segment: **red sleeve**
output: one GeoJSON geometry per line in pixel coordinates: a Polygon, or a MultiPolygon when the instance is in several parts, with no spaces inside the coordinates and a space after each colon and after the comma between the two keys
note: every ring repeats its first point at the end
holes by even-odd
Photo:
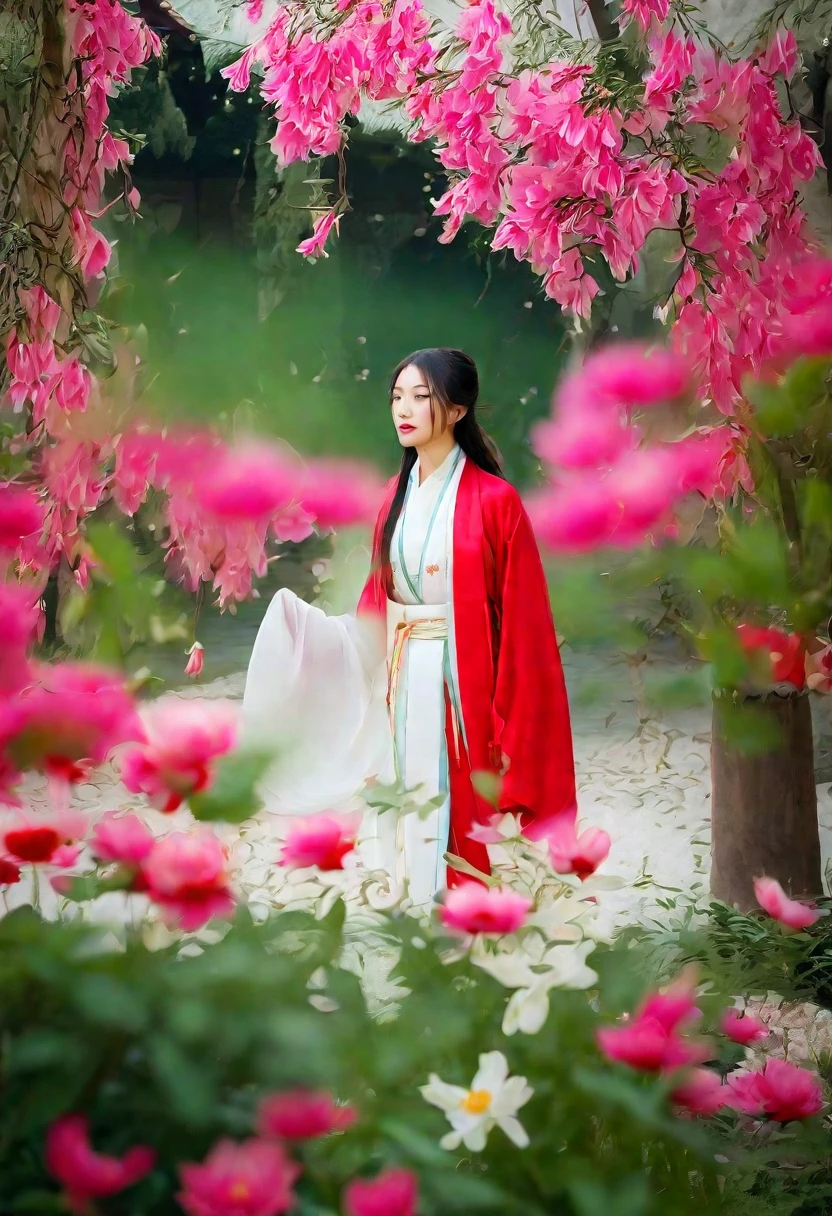
{"type": "Polygon", "coordinates": [[[377,518],[374,529],[371,568],[357,607],[357,615],[372,614],[380,615],[386,614],[387,586],[386,574],[381,567],[381,539],[384,524],[390,509],[395,492],[396,478],[387,485],[384,503],[377,518]]]}
{"type": "Polygon", "coordinates": [[[570,718],[565,683],[544,571],[529,518],[516,495],[512,494],[501,512],[503,537],[494,550],[497,578],[499,635],[494,709],[495,744],[503,756],[505,765],[500,802],[501,810],[522,813],[523,826],[576,812],[576,790],[570,718]]]}

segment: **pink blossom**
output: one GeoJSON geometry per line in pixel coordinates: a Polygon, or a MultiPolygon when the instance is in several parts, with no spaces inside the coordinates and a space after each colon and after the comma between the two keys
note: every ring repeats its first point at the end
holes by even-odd
{"type": "Polygon", "coordinates": [[[289,542],[295,544],[299,544],[308,538],[314,531],[315,517],[300,506],[292,505],[279,513],[272,522],[272,530],[277,540],[282,543],[289,542]]]}
{"type": "MultiPolygon", "coordinates": [[[[40,812],[17,810],[7,815],[0,825],[0,838],[5,853],[18,861],[31,864],[62,864],[66,859],[65,846],[84,838],[88,824],[86,816],[76,811],[40,812]]],[[[73,864],[78,853],[72,853],[68,864],[73,864]]]]}
{"type": "Polygon", "coordinates": [[[553,550],[570,553],[585,553],[609,543],[620,511],[607,485],[597,477],[576,478],[554,490],[538,493],[527,504],[534,529],[542,543],[553,550]]]}
{"type": "MultiPolygon", "coordinates": [[[[591,402],[622,404],[632,408],[645,408],[675,401],[685,394],[689,386],[689,372],[683,360],[670,351],[640,343],[615,343],[588,357],[570,389],[570,393],[583,393],[591,402]]],[[[557,396],[558,404],[563,401],[560,391],[557,396]]]]}
{"type": "Polygon", "coordinates": [[[63,662],[54,664],[32,664],[32,681],[22,694],[16,707],[16,719],[6,746],[9,755],[19,768],[46,771],[76,782],[86,776],[82,762],[100,763],[116,745],[141,737],[141,725],[132,699],[120,675],[90,664],[63,662]]]}
{"type": "Polygon", "coordinates": [[[309,464],[305,469],[298,496],[303,508],[315,518],[317,527],[322,530],[338,528],[371,521],[375,518],[383,490],[380,481],[373,471],[364,466],[344,461],[321,460],[309,464]]]}
{"type": "Polygon", "coordinates": [[[91,1147],[88,1118],[82,1114],[70,1114],[57,1119],[48,1129],[45,1147],[45,1161],[47,1170],[64,1188],[71,1209],[78,1212],[86,1211],[90,1200],[105,1198],[116,1194],[134,1185],[147,1175],[154,1167],[156,1154],[153,1149],[141,1145],[131,1148],[119,1158],[98,1153],[91,1147]]]}
{"type": "Polygon", "coordinates": [[[115,457],[111,488],[114,499],[120,511],[132,516],[146,498],[159,449],[163,441],[160,436],[148,431],[135,430],[127,433],[114,441],[115,457]]]}
{"type": "Polygon", "coordinates": [[[292,823],[281,851],[280,865],[292,868],[314,867],[326,871],[343,869],[344,858],[354,851],[357,825],[352,817],[338,817],[327,815],[316,815],[307,819],[301,818],[292,823]]]}
{"type": "Polygon", "coordinates": [[[56,402],[64,412],[84,411],[88,403],[92,381],[89,370],[83,366],[77,356],[63,361],[58,367],[53,387],[56,402]]]}
{"type": "Polygon", "coordinates": [[[30,588],[12,583],[0,583],[0,695],[9,695],[20,691],[28,681],[29,676],[28,649],[35,639],[38,625],[38,608],[30,588]]]}
{"type": "Polygon", "coordinates": [[[165,813],[173,812],[189,797],[208,788],[212,781],[216,760],[235,746],[238,730],[238,713],[231,703],[190,701],[167,699],[155,703],[145,712],[146,741],[126,751],[120,761],[122,781],[131,792],[146,794],[157,808],[165,813]]]}
{"type": "MultiPolygon", "coordinates": [[[[807,671],[807,684],[810,689],[825,694],[832,692],[832,643],[818,651],[807,655],[806,659],[807,671]]],[[[2,668],[2,658],[0,658],[0,671],[2,668]]]]}
{"type": "Polygon", "coordinates": [[[257,1114],[257,1133],[264,1138],[274,1138],[290,1140],[318,1138],[349,1128],[355,1121],[357,1115],[354,1107],[335,1104],[330,1093],[299,1089],[267,1096],[259,1104],[257,1114]]]}
{"type": "Polygon", "coordinates": [[[689,1113],[709,1116],[714,1114],[725,1106],[729,1100],[727,1087],[723,1084],[718,1074],[707,1068],[697,1068],[690,1071],[680,1084],[672,1090],[671,1099],[676,1106],[689,1113]]]}
{"type": "Polygon", "coordinates": [[[551,467],[569,469],[598,469],[613,462],[629,447],[633,446],[635,434],[614,411],[594,410],[588,403],[583,410],[564,410],[555,421],[548,420],[538,424],[534,429],[532,439],[534,450],[551,467]]]}
{"type": "Polygon", "coordinates": [[[195,486],[195,491],[201,505],[219,520],[227,522],[256,522],[269,517],[288,506],[294,498],[298,482],[298,474],[292,463],[280,452],[262,445],[230,449],[221,453],[217,462],[195,486]]]}
{"type": "Polygon", "coordinates": [[[622,13],[626,19],[635,21],[643,32],[648,30],[654,22],[661,23],[666,20],[669,10],[669,0],[621,0],[622,13]]]}
{"type": "Polygon", "coordinates": [[[202,673],[204,662],[204,647],[196,640],[188,651],[188,662],[184,670],[184,674],[197,679],[202,673]]]}
{"type": "Polygon", "coordinates": [[[313,233],[311,237],[301,242],[295,251],[309,258],[328,257],[325,248],[326,242],[331,231],[334,227],[337,235],[339,231],[340,217],[334,211],[330,211],[316,220],[313,227],[313,233]]]}
{"type": "Polygon", "coordinates": [[[738,1110],[753,1116],[765,1116],[782,1123],[806,1119],[820,1112],[823,1106],[823,1089],[820,1079],[816,1074],[783,1060],[770,1057],[759,1071],[736,1071],[727,1077],[728,1102],[738,1110]]]}
{"type": "Polygon", "coordinates": [[[125,865],[138,867],[148,857],[154,846],[155,840],[153,834],[143,820],[133,813],[120,814],[114,810],[106,813],[95,826],[90,841],[90,848],[95,857],[103,861],[118,862],[125,865]]]}
{"type": "Polygon", "coordinates": [[[632,1019],[622,1026],[604,1027],[597,1032],[598,1045],[608,1058],[622,1062],[636,1069],[652,1072],[665,1072],[700,1063],[709,1057],[709,1049],[705,1044],[683,1037],[681,1033],[699,1014],[690,985],[681,979],[663,992],[655,992],[645,1000],[632,1019]]]}
{"type": "Polygon", "coordinates": [[[556,873],[564,874],[573,873],[582,880],[592,875],[607,858],[611,847],[611,838],[607,832],[596,828],[589,828],[577,835],[572,820],[559,823],[547,836],[552,867],[556,873]]]}
{"type": "Polygon", "coordinates": [[[281,1145],[253,1138],[239,1143],[224,1138],[216,1144],[201,1164],[185,1164],[180,1167],[181,1190],[175,1198],[187,1216],[252,1216],[276,1216],[290,1210],[296,1202],[292,1187],[301,1169],[290,1160],[281,1145]]]}
{"type": "Polygon", "coordinates": [[[769,1029],[764,1023],[750,1015],[743,1015],[734,1009],[730,1009],[724,1014],[720,1025],[722,1032],[734,1042],[742,1046],[748,1046],[759,1042],[767,1038],[770,1033],[769,1029]]]}
{"type": "Polygon", "coordinates": [[[372,1180],[355,1179],[347,1185],[344,1194],[344,1209],[346,1216],[416,1216],[418,1197],[418,1185],[416,1177],[411,1171],[401,1168],[389,1168],[372,1180]]]}
{"type": "Polygon", "coordinates": [[[793,30],[778,27],[771,42],[758,61],[762,70],[770,75],[781,74],[788,79],[793,75],[797,67],[799,56],[799,51],[793,30]]]}
{"type": "Polygon", "coordinates": [[[446,893],[440,912],[440,918],[446,927],[460,934],[499,936],[514,932],[522,926],[533,904],[532,900],[507,887],[488,887],[476,882],[466,881],[446,893]]]}
{"type": "Polygon", "coordinates": [[[221,842],[209,829],[198,829],[187,833],[176,832],[156,842],[142,866],[141,873],[149,895],[163,910],[169,919],[185,932],[195,931],[214,917],[227,917],[234,911],[235,902],[228,885],[225,854],[221,842]]]}
{"type": "Polygon", "coordinates": [[[772,878],[759,877],[754,879],[754,890],[757,901],[766,913],[787,928],[796,931],[802,930],[812,925],[819,919],[821,912],[805,903],[791,899],[786,895],[778,881],[772,878]]]}
{"type": "Polygon", "coordinates": [[[775,628],[756,627],[746,623],[738,625],[736,633],[743,650],[751,659],[758,655],[769,669],[768,677],[774,684],[789,683],[798,689],[805,688],[806,678],[805,645],[802,636],[796,633],[788,633],[775,628]]]}
{"type": "Polygon", "coordinates": [[[2,483],[0,487],[0,555],[7,554],[14,555],[18,550],[22,541],[26,538],[40,532],[44,526],[44,510],[37,498],[31,490],[19,487],[11,483],[2,483]]]}

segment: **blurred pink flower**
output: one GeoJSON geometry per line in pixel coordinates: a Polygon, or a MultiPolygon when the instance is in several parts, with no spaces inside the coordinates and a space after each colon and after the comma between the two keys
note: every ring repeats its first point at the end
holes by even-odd
{"type": "Polygon", "coordinates": [[[690,985],[683,981],[678,981],[665,991],[654,993],[645,1000],[637,1012],[625,1025],[598,1029],[597,1037],[600,1048],[609,1059],[620,1061],[636,1069],[652,1072],[665,1072],[701,1063],[708,1058],[710,1051],[706,1044],[682,1037],[681,1033],[699,1014],[690,985]]]}
{"type": "Polygon", "coordinates": [[[115,810],[106,813],[95,826],[89,844],[92,854],[101,861],[116,862],[130,866],[139,866],[149,855],[155,845],[155,838],[149,828],[139,816],[133,813],[120,814],[115,810]]]}
{"type": "Polygon", "coordinates": [[[168,919],[187,933],[198,929],[214,917],[227,917],[234,911],[235,902],[228,884],[225,852],[219,839],[208,829],[199,829],[189,832],[176,832],[156,842],[141,868],[141,877],[150,897],[160,906],[168,919]]]}
{"type": "Polygon", "coordinates": [[[538,424],[534,429],[532,439],[534,449],[544,462],[554,469],[561,468],[571,469],[586,468],[599,469],[612,463],[629,447],[633,446],[636,436],[632,429],[625,426],[615,410],[597,410],[587,407],[579,411],[572,409],[562,411],[555,420],[548,420],[538,424]]]}
{"type": "Polygon", "coordinates": [[[532,497],[527,504],[535,532],[544,545],[558,552],[584,553],[609,544],[612,533],[621,512],[604,480],[589,475],[563,484],[554,490],[540,492],[532,497]]]}
{"type": "MultiPolygon", "coordinates": [[[[69,810],[54,812],[37,812],[29,810],[15,810],[7,813],[0,824],[0,836],[4,852],[18,861],[33,864],[65,864],[64,847],[84,838],[88,825],[87,817],[81,812],[69,810]]],[[[73,864],[77,854],[72,856],[68,864],[73,864]]]]}
{"type": "Polygon", "coordinates": [[[257,444],[222,450],[213,464],[196,483],[194,491],[199,504],[217,519],[227,522],[256,522],[268,519],[277,512],[288,507],[296,495],[299,473],[294,464],[281,452],[267,445],[257,444]]]}
{"type": "Polygon", "coordinates": [[[202,672],[204,663],[204,647],[196,640],[188,651],[188,662],[184,670],[184,674],[191,677],[196,678],[200,676],[202,672]]]}
{"type": "Polygon", "coordinates": [[[174,811],[189,797],[206,789],[213,779],[215,761],[235,746],[238,733],[238,712],[229,702],[191,701],[170,698],[156,702],[145,713],[146,741],[126,751],[120,761],[121,778],[131,792],[146,794],[157,808],[166,814],[174,811]]]}
{"type": "Polygon", "coordinates": [[[89,1200],[105,1198],[116,1194],[136,1184],[154,1168],[156,1152],[147,1146],[134,1146],[119,1158],[96,1153],[90,1143],[88,1118],[81,1114],[70,1114],[60,1118],[48,1128],[45,1146],[45,1161],[48,1172],[63,1186],[71,1209],[80,1213],[88,1211],[89,1200]]]}
{"type": "Polygon", "coordinates": [[[301,242],[295,251],[307,257],[328,257],[324,247],[331,231],[334,227],[337,235],[339,230],[340,218],[333,210],[315,220],[312,236],[301,242]]]}
{"type": "Polygon", "coordinates": [[[336,1105],[330,1093],[301,1089],[268,1095],[258,1105],[256,1126],[258,1135],[264,1138],[293,1139],[306,1139],[322,1137],[349,1128],[355,1121],[357,1114],[352,1106],[336,1105]]]}
{"type": "Polygon", "coordinates": [[[324,871],[342,870],[344,858],[354,851],[358,824],[354,816],[315,815],[308,818],[298,818],[291,826],[281,850],[280,864],[289,868],[301,868],[314,867],[324,871]]]}
{"type": "Polygon", "coordinates": [[[611,344],[588,356],[579,371],[564,379],[556,394],[557,407],[573,409],[622,406],[635,409],[670,403],[684,396],[690,388],[690,372],[685,360],[673,351],[640,343],[621,342],[611,344]]]}
{"type": "Polygon", "coordinates": [[[768,877],[759,877],[754,879],[754,889],[757,902],[767,914],[790,930],[797,931],[807,928],[816,922],[821,915],[821,911],[803,902],[791,899],[786,895],[778,881],[768,877]]]}
{"type": "Polygon", "coordinates": [[[784,1123],[808,1118],[820,1112],[823,1106],[823,1088],[819,1077],[814,1073],[783,1060],[770,1057],[759,1071],[735,1071],[727,1077],[728,1103],[738,1110],[752,1116],[767,1116],[773,1120],[784,1123]]]}
{"type": "Polygon", "coordinates": [[[589,828],[578,835],[571,820],[563,819],[547,834],[547,839],[552,867],[556,873],[566,874],[572,873],[582,880],[591,876],[607,858],[611,847],[611,838],[607,832],[597,828],[589,828]]]}
{"type": "Polygon", "coordinates": [[[0,694],[7,695],[19,692],[29,680],[28,651],[37,634],[39,611],[34,592],[25,586],[12,583],[0,583],[0,694]]]}
{"type": "Polygon", "coordinates": [[[33,491],[18,486],[12,483],[1,483],[0,488],[0,555],[14,555],[18,550],[23,540],[43,530],[45,518],[44,510],[33,491]]]}
{"type": "MultiPolygon", "coordinates": [[[[832,693],[832,644],[829,644],[819,651],[806,655],[807,685],[811,690],[824,694],[832,693]]],[[[2,670],[2,658],[0,658],[0,670],[2,670]]]]}
{"type": "Polygon", "coordinates": [[[180,1167],[181,1190],[176,1197],[181,1208],[189,1216],[276,1216],[294,1207],[295,1197],[292,1188],[301,1168],[289,1158],[281,1145],[253,1138],[239,1143],[224,1138],[214,1146],[201,1164],[185,1164],[180,1167]]]}
{"type": "Polygon", "coordinates": [[[791,77],[797,68],[799,53],[797,42],[793,30],[778,27],[771,42],[764,52],[758,59],[761,69],[768,74],[781,74],[787,78],[791,77]]]}
{"type": "Polygon", "coordinates": [[[142,729],[133,701],[120,674],[90,664],[62,662],[51,664],[32,664],[32,681],[22,694],[15,708],[16,721],[6,744],[7,753],[18,768],[43,770],[71,782],[83,779],[86,773],[82,762],[100,763],[119,744],[142,737],[142,729]]]}
{"type": "Polygon", "coordinates": [[[315,517],[298,505],[293,505],[280,512],[272,522],[272,530],[278,542],[288,542],[299,544],[310,536],[314,530],[315,517]]]}
{"type": "Polygon", "coordinates": [[[533,904],[532,900],[507,887],[488,887],[476,882],[466,881],[446,893],[439,914],[444,925],[455,932],[463,934],[498,936],[512,933],[522,926],[533,904]]]}
{"type": "Polygon", "coordinates": [[[718,1074],[707,1068],[697,1068],[690,1071],[681,1083],[672,1091],[671,1099],[674,1104],[689,1113],[710,1116],[724,1107],[729,1100],[727,1087],[723,1084],[718,1074]]]}
{"type": "Polygon", "coordinates": [[[734,1042],[742,1046],[747,1046],[760,1042],[768,1037],[770,1033],[769,1028],[762,1022],[752,1016],[740,1014],[736,1009],[729,1009],[724,1014],[720,1024],[721,1031],[734,1042]]]}
{"type": "Polygon", "coordinates": [[[374,471],[364,466],[345,461],[320,460],[309,464],[305,469],[298,497],[304,509],[314,517],[318,528],[324,530],[364,523],[374,520],[383,492],[383,486],[374,471]]]}
{"type": "Polygon", "coordinates": [[[404,1168],[389,1168],[372,1180],[356,1179],[347,1185],[344,1192],[344,1206],[345,1216],[416,1216],[418,1197],[418,1184],[415,1174],[404,1168]]]}

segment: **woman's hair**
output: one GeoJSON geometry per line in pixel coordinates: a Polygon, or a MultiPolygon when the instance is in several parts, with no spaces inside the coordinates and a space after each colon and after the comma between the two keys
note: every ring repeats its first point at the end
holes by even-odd
{"type": "MultiPolygon", "coordinates": [[[[449,410],[455,406],[465,407],[465,413],[454,425],[454,439],[466,456],[483,470],[502,478],[503,472],[501,459],[494,443],[479,424],[475,413],[479,390],[479,377],[474,359],[459,350],[448,348],[428,348],[411,354],[398,365],[391,376],[390,398],[404,368],[415,366],[423,376],[430,393],[432,420],[438,407],[447,426],[449,410]]],[[[382,571],[389,568],[393,534],[405,500],[410,473],[417,459],[416,448],[406,448],[403,454],[394,496],[382,530],[380,552],[382,571]]]]}

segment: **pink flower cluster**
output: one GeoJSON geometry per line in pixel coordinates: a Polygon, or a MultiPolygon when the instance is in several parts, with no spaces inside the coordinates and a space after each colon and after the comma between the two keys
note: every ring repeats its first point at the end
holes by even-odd
{"type": "MultiPolygon", "coordinates": [[[[706,1041],[689,1037],[690,1028],[700,1015],[691,984],[681,979],[664,992],[658,992],[648,997],[634,1016],[619,1026],[601,1028],[597,1033],[598,1044],[606,1057],[640,1071],[679,1076],[670,1094],[675,1106],[691,1114],[712,1115],[725,1106],[755,1117],[764,1117],[783,1123],[809,1118],[823,1108],[823,1088],[819,1076],[785,1061],[769,1058],[759,1070],[739,1069],[729,1074],[724,1083],[713,1069],[698,1067],[713,1054],[706,1041]]],[[[731,1010],[724,1015],[721,1025],[722,1032],[742,1047],[759,1042],[768,1037],[767,1027],[758,1020],[731,1010]]]]}
{"type": "MultiPolygon", "coordinates": [[[[257,1111],[258,1134],[239,1143],[225,1137],[216,1143],[201,1163],[186,1163],[179,1167],[180,1190],[176,1199],[187,1216],[277,1216],[296,1207],[294,1186],[302,1167],[289,1155],[284,1142],[317,1138],[346,1130],[356,1118],[353,1109],[336,1105],[329,1094],[298,1090],[266,1096],[257,1111]]],[[[61,1185],[68,1208],[79,1215],[89,1210],[90,1201],[110,1197],[137,1184],[154,1169],[156,1154],[152,1148],[139,1144],[118,1157],[104,1155],[92,1149],[88,1119],[82,1114],[70,1114],[57,1119],[47,1131],[45,1160],[48,1171],[61,1185]]],[[[418,1199],[417,1178],[407,1169],[387,1169],[373,1179],[354,1179],[343,1192],[345,1216],[415,1216],[418,1199]]]]}
{"type": "Polygon", "coordinates": [[[698,432],[675,442],[640,445],[641,431],[633,420],[634,413],[683,400],[689,392],[690,378],[686,363],[668,351],[624,343],[610,346],[588,357],[580,368],[563,378],[555,398],[553,419],[538,426],[534,444],[554,484],[530,504],[540,538],[553,549],[581,553],[605,545],[627,548],[672,532],[674,506],[680,499],[694,492],[710,497],[718,491],[720,467],[732,438],[727,428],[698,432]]]}
{"type": "Polygon", "coordinates": [[[189,797],[206,789],[211,783],[216,760],[233,749],[237,741],[238,715],[233,706],[224,702],[213,703],[185,702],[178,698],[156,702],[146,713],[144,739],[140,744],[125,751],[120,762],[122,780],[129,791],[146,794],[155,807],[165,813],[172,813],[189,797]]]}
{"type": "MultiPolygon", "coordinates": [[[[674,343],[686,355],[700,392],[730,414],[742,393],[742,376],[763,370],[783,334],[791,264],[807,251],[803,214],[795,204],[796,186],[811,178],[820,161],[817,148],[795,117],[781,113],[775,77],[795,72],[798,51],[792,33],[777,32],[769,48],[738,62],[697,45],[668,26],[669,0],[624,0],[622,15],[646,33],[650,63],[639,102],[626,113],[618,109],[596,66],[558,61],[512,76],[505,52],[511,22],[490,0],[475,0],[463,9],[449,47],[434,35],[420,0],[397,0],[388,16],[376,0],[337,4],[337,18],[320,24],[298,3],[280,9],[269,31],[227,72],[232,88],[247,89],[254,60],[264,64],[263,97],[276,106],[275,152],[282,162],[335,152],[346,138],[344,117],[359,110],[362,98],[400,98],[414,125],[411,140],[432,139],[439,161],[452,180],[435,209],[447,218],[443,240],[451,239],[467,218],[495,228],[493,248],[509,248],[542,276],[545,292],[571,311],[587,316],[599,285],[588,269],[587,255],[603,257],[619,281],[636,270],[648,235],[656,229],[680,230],[680,272],[668,306],[675,310],[674,343]],[[719,171],[699,171],[680,155],[668,126],[673,117],[675,126],[700,125],[719,132],[733,142],[733,153],[719,171]]],[[[323,219],[304,251],[320,252],[335,216],[323,219]]],[[[816,342],[828,343],[828,324],[817,317],[816,342]]]]}

